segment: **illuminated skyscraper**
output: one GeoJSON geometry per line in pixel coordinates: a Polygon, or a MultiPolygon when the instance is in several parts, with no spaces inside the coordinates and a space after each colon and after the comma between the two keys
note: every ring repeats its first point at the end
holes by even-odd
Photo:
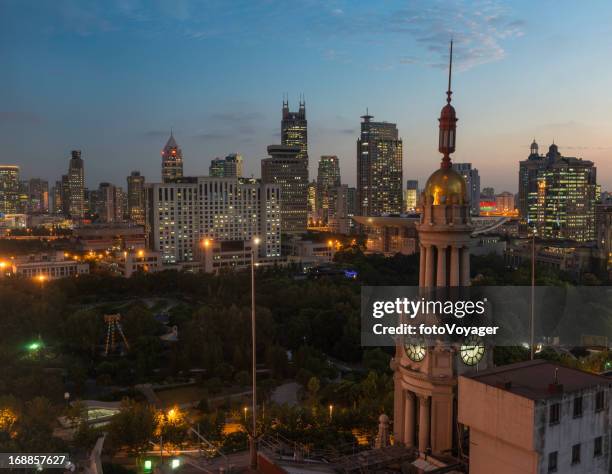
{"type": "Polygon", "coordinates": [[[400,214],[402,210],[402,192],[403,184],[402,173],[403,149],[402,141],[398,136],[398,129],[394,123],[372,121],[373,116],[367,113],[362,117],[361,134],[357,141],[357,186],[359,205],[359,214],[363,216],[377,216],[393,214],[400,214]]]}
{"type": "Polygon", "coordinates": [[[298,157],[308,162],[307,126],[305,103],[302,97],[299,103],[299,108],[297,112],[290,112],[289,107],[288,100],[283,100],[282,118],[281,125],[281,141],[282,145],[299,147],[298,157]]]}
{"type": "Polygon", "coordinates": [[[418,204],[418,180],[408,180],[405,195],[404,204],[405,212],[412,213],[416,211],[418,204]]]}
{"type": "Polygon", "coordinates": [[[84,170],[84,164],[82,159],[80,150],[73,150],[71,153],[71,158],[69,163],[68,176],[68,188],[67,195],[68,199],[67,212],[70,217],[74,219],[79,219],[83,217],[85,205],[84,204],[84,189],[85,185],[84,170]]]}
{"type": "Polygon", "coordinates": [[[49,209],[49,187],[47,181],[39,178],[33,178],[28,181],[28,185],[29,207],[28,211],[32,213],[46,213],[49,209]]]}
{"type": "Polygon", "coordinates": [[[141,175],[139,171],[133,171],[127,178],[127,208],[129,220],[135,223],[143,225],[145,224],[145,177],[141,175]]]}
{"type": "Polygon", "coordinates": [[[163,182],[169,182],[175,179],[183,177],[183,163],[182,150],[177,144],[172,132],[161,153],[162,159],[162,171],[161,173],[163,182]]]}
{"type": "Polygon", "coordinates": [[[550,145],[548,153],[544,156],[537,154],[537,145],[534,141],[531,147],[531,153],[528,159],[520,162],[519,171],[519,211],[521,219],[521,230],[523,234],[534,232],[540,237],[548,239],[568,239],[580,242],[595,241],[595,213],[597,198],[596,169],[593,162],[573,157],[562,156],[555,144],[550,145]]]}
{"type": "Polygon", "coordinates": [[[308,221],[308,225],[317,226],[319,218],[317,211],[317,181],[313,181],[308,184],[307,192],[308,200],[307,211],[308,221]]]}
{"type": "Polygon", "coordinates": [[[19,189],[19,166],[13,165],[0,165],[0,212],[4,214],[13,214],[17,212],[19,189]]]}
{"type": "Polygon", "coordinates": [[[57,180],[51,190],[51,197],[52,203],[51,208],[51,212],[55,214],[59,214],[63,213],[63,195],[62,182],[61,180],[57,180]]]}
{"type": "Polygon", "coordinates": [[[98,197],[98,213],[100,221],[106,223],[115,223],[124,221],[124,206],[125,194],[120,186],[118,187],[110,183],[104,182],[99,184],[98,197]]]}
{"type": "Polygon", "coordinates": [[[317,185],[317,210],[320,218],[323,222],[327,222],[330,212],[333,212],[333,203],[332,203],[334,191],[341,183],[339,161],[337,156],[331,155],[325,155],[320,158],[318,166],[317,185]]]}
{"type": "Polygon", "coordinates": [[[269,145],[268,150],[269,158],[261,159],[261,175],[263,184],[276,184],[280,186],[281,218],[281,232],[286,233],[298,233],[305,232],[307,225],[308,201],[308,177],[307,160],[299,157],[300,148],[296,146],[276,145],[269,145]]]}
{"type": "Polygon", "coordinates": [[[214,177],[242,177],[243,173],[243,160],[241,154],[233,153],[226,156],[224,159],[218,158],[213,159],[209,168],[209,176],[214,177]]]}

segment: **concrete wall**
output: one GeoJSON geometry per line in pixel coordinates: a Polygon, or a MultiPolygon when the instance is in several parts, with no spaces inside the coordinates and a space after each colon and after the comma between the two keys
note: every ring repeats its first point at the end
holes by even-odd
{"type": "Polygon", "coordinates": [[[538,454],[534,448],[534,402],[501,389],[484,384],[466,377],[459,377],[458,422],[470,427],[470,474],[525,474],[537,472],[538,454]]]}

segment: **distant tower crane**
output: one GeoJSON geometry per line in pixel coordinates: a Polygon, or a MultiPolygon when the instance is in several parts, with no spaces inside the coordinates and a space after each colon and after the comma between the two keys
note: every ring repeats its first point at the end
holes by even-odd
{"type": "Polygon", "coordinates": [[[116,338],[115,333],[118,331],[122,339],[126,349],[129,349],[129,345],[121,326],[121,314],[110,314],[108,315],[104,315],[104,319],[107,326],[107,333],[105,349],[105,356],[108,356],[109,350],[114,351],[116,347],[116,338]]]}

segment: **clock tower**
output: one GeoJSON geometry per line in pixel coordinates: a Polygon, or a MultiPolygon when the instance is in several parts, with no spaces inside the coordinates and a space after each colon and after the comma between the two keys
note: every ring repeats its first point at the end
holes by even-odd
{"type": "MultiPolygon", "coordinates": [[[[391,363],[394,374],[394,419],[393,428],[395,441],[417,449],[422,453],[448,453],[456,445],[457,433],[456,412],[457,375],[485,364],[485,346],[478,340],[465,340],[461,344],[451,345],[422,340],[398,341],[395,356],[391,363]]],[[[464,178],[452,168],[450,156],[455,150],[457,116],[451,102],[452,41],[450,51],[447,103],[442,109],[439,121],[439,151],[442,155],[440,167],[429,177],[421,197],[422,209],[420,222],[417,226],[420,244],[419,287],[425,292],[439,288],[470,286],[470,242],[473,229],[470,218],[470,207],[464,178]]]]}

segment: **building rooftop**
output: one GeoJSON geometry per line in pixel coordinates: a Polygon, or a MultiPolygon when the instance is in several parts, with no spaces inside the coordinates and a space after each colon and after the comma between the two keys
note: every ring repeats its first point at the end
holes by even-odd
{"type": "Polygon", "coordinates": [[[557,396],[561,393],[569,393],[600,385],[612,386],[612,380],[603,376],[570,368],[554,363],[543,360],[532,360],[498,367],[467,375],[465,377],[515,394],[533,400],[541,400],[557,396]],[[555,386],[555,375],[558,382],[555,386]]]}

